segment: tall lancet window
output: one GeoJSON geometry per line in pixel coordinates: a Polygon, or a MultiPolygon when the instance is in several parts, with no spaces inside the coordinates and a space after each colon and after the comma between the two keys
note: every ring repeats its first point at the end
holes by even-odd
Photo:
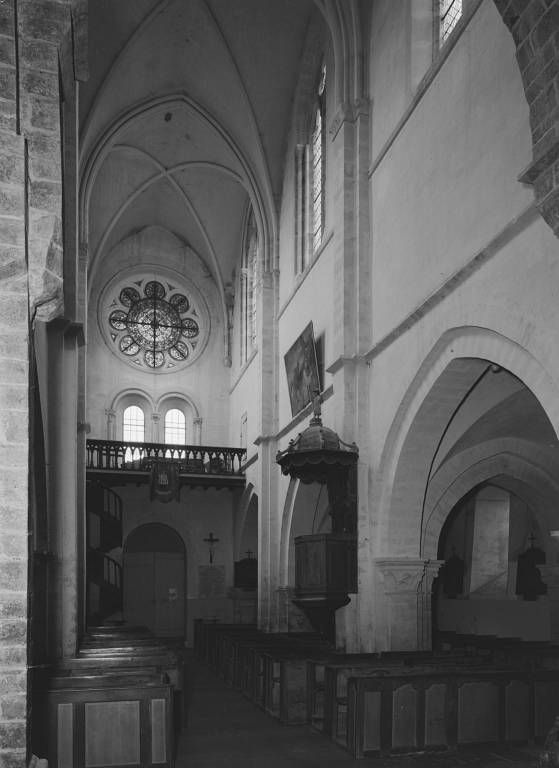
{"type": "Polygon", "coordinates": [[[463,4],[462,0],[435,0],[439,13],[439,46],[443,45],[451,34],[462,15],[462,8],[463,4]]]}
{"type": "Polygon", "coordinates": [[[325,210],[324,200],[325,174],[325,143],[325,96],[326,68],[323,64],[316,93],[316,102],[314,110],[314,117],[311,144],[311,196],[311,217],[312,223],[311,242],[313,255],[321,245],[324,230],[325,210]]]}
{"type": "Polygon", "coordinates": [[[258,249],[258,237],[255,219],[252,206],[247,218],[241,261],[240,280],[240,321],[241,337],[240,342],[241,364],[245,363],[248,359],[256,344],[256,284],[258,249]]]}
{"type": "Polygon", "coordinates": [[[312,108],[309,118],[309,129],[306,142],[296,147],[295,172],[296,187],[295,202],[296,258],[295,271],[299,273],[304,271],[322,244],[325,224],[325,174],[326,152],[326,65],[322,64],[313,95],[312,108]]]}

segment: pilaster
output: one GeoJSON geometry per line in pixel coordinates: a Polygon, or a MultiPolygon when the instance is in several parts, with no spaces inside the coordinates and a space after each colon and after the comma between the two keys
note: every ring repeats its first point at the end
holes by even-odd
{"type": "Polygon", "coordinates": [[[161,432],[160,421],[161,423],[161,417],[160,413],[156,412],[152,412],[151,417],[152,421],[151,432],[151,440],[154,442],[164,442],[164,436],[161,432]]]}
{"type": "Polygon", "coordinates": [[[193,436],[193,443],[196,445],[202,445],[202,427],[203,419],[200,417],[198,417],[193,420],[193,429],[194,433],[193,436]]]}
{"type": "Polygon", "coordinates": [[[105,409],[105,414],[107,418],[107,440],[116,440],[116,412],[112,409],[105,409]]]}

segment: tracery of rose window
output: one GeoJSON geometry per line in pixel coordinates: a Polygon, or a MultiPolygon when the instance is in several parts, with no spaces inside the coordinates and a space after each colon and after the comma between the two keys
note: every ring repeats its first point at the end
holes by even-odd
{"type": "Polygon", "coordinates": [[[151,369],[172,368],[188,359],[195,349],[199,341],[200,329],[198,314],[189,297],[171,286],[166,287],[159,280],[140,280],[121,289],[117,299],[113,303],[113,308],[108,317],[111,339],[122,355],[132,359],[135,364],[151,369]]]}

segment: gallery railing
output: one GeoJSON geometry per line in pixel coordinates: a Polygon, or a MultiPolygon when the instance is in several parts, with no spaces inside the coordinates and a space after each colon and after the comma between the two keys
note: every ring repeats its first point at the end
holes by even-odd
{"type": "Polygon", "coordinates": [[[230,475],[244,476],[243,466],[246,460],[246,449],[229,447],[174,445],[155,443],[142,443],[107,440],[88,439],[86,465],[87,470],[102,470],[130,472],[150,472],[155,461],[170,461],[177,466],[179,473],[230,475]]]}

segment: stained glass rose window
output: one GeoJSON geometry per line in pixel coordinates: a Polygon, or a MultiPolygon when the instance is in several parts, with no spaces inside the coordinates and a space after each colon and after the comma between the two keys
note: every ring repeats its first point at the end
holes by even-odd
{"type": "Polygon", "coordinates": [[[119,352],[126,359],[137,366],[153,370],[167,370],[175,368],[193,357],[204,335],[199,313],[192,295],[187,295],[188,291],[163,279],[144,278],[121,284],[116,290],[106,316],[106,325],[114,350],[119,352]]]}

